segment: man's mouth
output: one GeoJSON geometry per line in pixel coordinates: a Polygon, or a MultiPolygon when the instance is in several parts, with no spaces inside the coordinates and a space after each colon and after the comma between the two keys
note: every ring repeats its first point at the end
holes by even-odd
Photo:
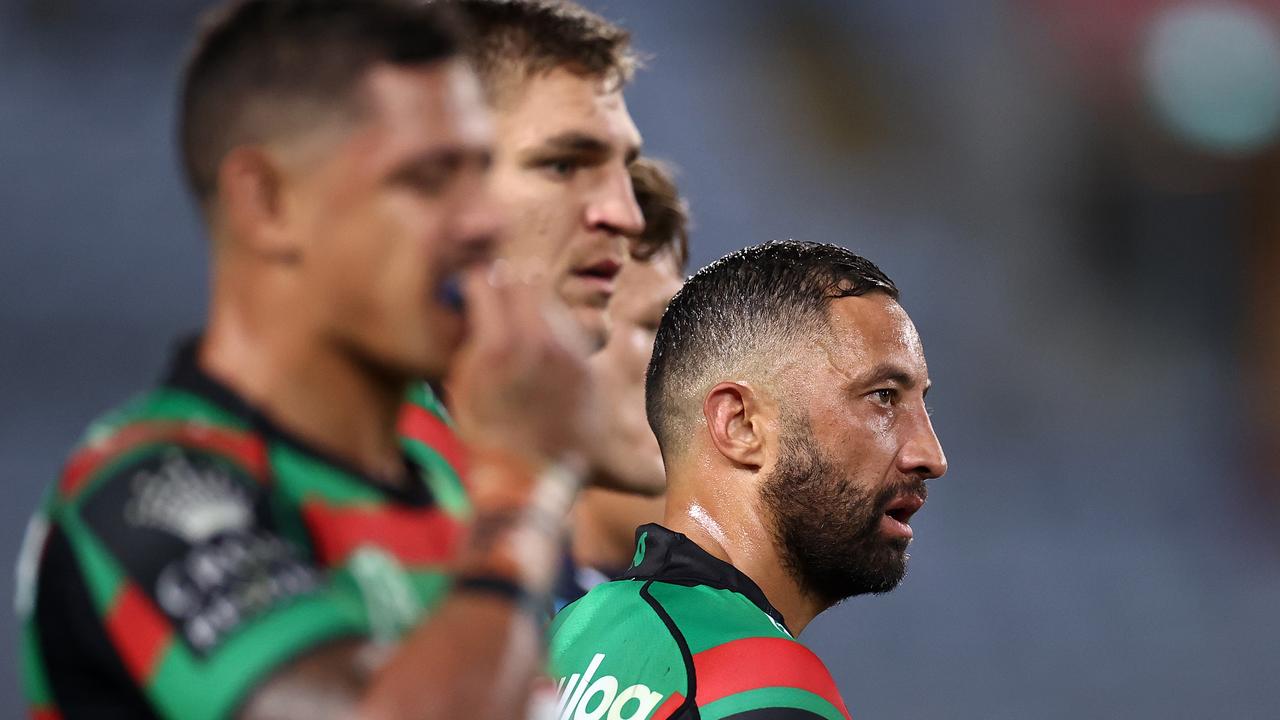
{"type": "Polygon", "coordinates": [[[603,282],[607,282],[612,283],[622,268],[622,263],[612,258],[606,258],[578,268],[573,271],[575,275],[580,277],[597,279],[603,282]]]}
{"type": "Polygon", "coordinates": [[[577,267],[572,271],[572,275],[589,286],[595,292],[604,295],[606,299],[612,296],[615,290],[616,279],[622,268],[622,264],[619,260],[612,258],[605,258],[577,267]]]}
{"type": "Polygon", "coordinates": [[[881,529],[890,535],[909,539],[913,537],[913,532],[909,524],[910,518],[924,506],[925,500],[916,493],[907,493],[897,497],[887,505],[881,523],[881,529]]]}

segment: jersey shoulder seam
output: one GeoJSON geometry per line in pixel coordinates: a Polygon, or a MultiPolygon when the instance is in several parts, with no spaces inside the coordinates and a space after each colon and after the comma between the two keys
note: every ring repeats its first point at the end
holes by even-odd
{"type": "Polygon", "coordinates": [[[686,671],[686,696],[680,707],[671,717],[693,720],[701,718],[696,702],[697,689],[695,668],[691,652],[686,639],[670,615],[658,600],[648,590],[655,580],[649,578],[641,588],[639,594],[664,624],[679,649],[686,671]]]}

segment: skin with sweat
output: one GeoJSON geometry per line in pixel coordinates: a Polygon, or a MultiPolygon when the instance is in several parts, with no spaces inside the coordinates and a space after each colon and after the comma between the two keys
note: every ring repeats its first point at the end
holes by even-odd
{"type": "MultiPolygon", "coordinates": [[[[869,496],[944,475],[947,463],[923,401],[930,380],[919,336],[903,308],[885,294],[876,292],[833,300],[828,310],[828,329],[771,371],[754,370],[708,387],[695,437],[677,457],[669,458],[669,497],[664,525],[685,534],[710,553],[734,565],[755,581],[797,634],[818,614],[842,598],[825,597],[807,585],[787,563],[787,552],[777,544],[778,519],[761,500],[761,489],[788,459],[787,436],[801,418],[807,426],[813,448],[838,471],[840,484],[850,497],[869,496]]],[[[886,512],[873,537],[878,552],[904,552],[911,528],[886,512]]],[[[893,504],[912,504],[913,510],[892,512],[907,521],[918,506],[912,498],[894,496],[893,504]]],[[[839,527],[849,520],[833,511],[818,522],[839,527]]]]}

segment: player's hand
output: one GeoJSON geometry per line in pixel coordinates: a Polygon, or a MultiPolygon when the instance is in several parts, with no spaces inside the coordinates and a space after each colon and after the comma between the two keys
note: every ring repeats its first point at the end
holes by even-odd
{"type": "Polygon", "coordinates": [[[591,446],[600,424],[593,376],[587,362],[589,347],[567,310],[533,285],[512,277],[505,263],[498,261],[491,268],[469,272],[464,284],[469,330],[450,377],[450,391],[460,432],[476,454],[499,453],[530,464],[535,471],[551,465],[581,469],[584,448],[591,446]]]}

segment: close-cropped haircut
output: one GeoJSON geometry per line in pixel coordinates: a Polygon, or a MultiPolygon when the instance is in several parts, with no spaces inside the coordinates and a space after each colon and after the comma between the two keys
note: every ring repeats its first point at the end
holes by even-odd
{"type": "Polygon", "coordinates": [[[491,103],[499,105],[528,79],[562,67],[581,76],[599,78],[612,87],[621,88],[630,80],[640,62],[631,49],[629,32],[569,0],[455,0],[472,34],[467,51],[491,103]]]}
{"type": "Polygon", "coordinates": [[[672,169],[662,161],[642,156],[630,165],[629,170],[635,198],[645,220],[645,230],[632,242],[632,255],[639,260],[648,260],[660,253],[670,252],[679,270],[683,272],[688,260],[689,246],[689,213],[687,204],[680,195],[672,169]]]}
{"type": "Polygon", "coordinates": [[[204,206],[217,195],[217,172],[222,159],[235,147],[294,137],[338,120],[358,118],[363,108],[359,88],[368,71],[377,63],[418,66],[446,59],[459,54],[461,42],[451,9],[404,0],[239,0],[221,6],[205,18],[183,76],[179,114],[179,139],[186,177],[193,193],[204,206]]]}
{"type": "Polygon", "coordinates": [[[880,291],[896,301],[899,293],[895,283],[870,261],[836,245],[785,240],[752,246],[727,255],[695,273],[670,302],[660,323],[646,377],[646,414],[666,458],[680,448],[702,406],[703,393],[717,381],[784,356],[829,327],[828,310],[832,300],[880,291]]]}

